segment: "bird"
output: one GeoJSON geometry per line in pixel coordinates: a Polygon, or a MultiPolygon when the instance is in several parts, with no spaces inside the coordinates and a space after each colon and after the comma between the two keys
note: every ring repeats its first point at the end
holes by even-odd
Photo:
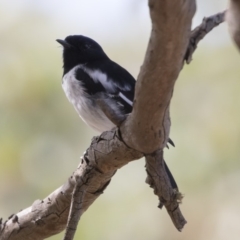
{"type": "MultiPolygon", "coordinates": [[[[133,107],[134,94],[136,81],[134,77],[125,69],[115,62],[110,59],[99,44],[91,38],[81,35],[69,35],[64,40],[60,39],[55,40],[63,47],[63,69],[62,86],[66,96],[84,122],[92,128],[100,132],[108,131],[121,124],[132,111],[133,107]]],[[[172,187],[177,189],[177,185],[166,163],[164,162],[165,168],[169,177],[172,187]]],[[[169,139],[168,142],[174,146],[173,140],[169,139]]]]}

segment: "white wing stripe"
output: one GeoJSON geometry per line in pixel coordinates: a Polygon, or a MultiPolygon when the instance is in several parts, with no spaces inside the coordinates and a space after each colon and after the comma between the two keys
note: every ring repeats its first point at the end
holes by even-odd
{"type": "Polygon", "coordinates": [[[115,85],[112,84],[112,80],[111,82],[107,77],[107,75],[99,70],[92,70],[85,68],[82,69],[89,74],[94,81],[95,82],[97,83],[98,81],[102,84],[104,88],[110,91],[115,91],[116,89],[115,85]]]}
{"type": "Polygon", "coordinates": [[[130,100],[124,95],[123,95],[120,91],[119,96],[130,105],[133,106],[133,102],[130,100]]]}

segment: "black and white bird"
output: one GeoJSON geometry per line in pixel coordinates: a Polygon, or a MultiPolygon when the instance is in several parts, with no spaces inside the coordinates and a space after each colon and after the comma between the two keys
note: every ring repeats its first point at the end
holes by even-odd
{"type": "Polygon", "coordinates": [[[69,36],[64,40],[57,40],[63,47],[63,66],[64,70],[62,82],[62,86],[68,99],[73,105],[77,112],[84,122],[94,129],[100,132],[110,130],[117,125],[121,123],[132,110],[135,84],[135,80],[130,73],[116,63],[110,60],[98,43],[87,37],[79,35],[75,35],[73,36],[69,36]],[[112,116],[107,116],[109,112],[112,116]]]}
{"type": "MultiPolygon", "coordinates": [[[[92,39],[81,35],[71,35],[62,40],[59,39],[55,40],[63,46],[63,71],[62,86],[68,99],[73,105],[75,109],[84,122],[94,129],[100,132],[110,130],[116,126],[120,125],[131,112],[132,111],[134,95],[135,85],[136,82],[133,76],[126,70],[109,58],[98,43],[92,39]]],[[[167,166],[166,169],[169,174],[170,179],[174,188],[178,188],[167,166]]],[[[172,141],[169,138],[169,143],[174,145],[172,141]]]]}

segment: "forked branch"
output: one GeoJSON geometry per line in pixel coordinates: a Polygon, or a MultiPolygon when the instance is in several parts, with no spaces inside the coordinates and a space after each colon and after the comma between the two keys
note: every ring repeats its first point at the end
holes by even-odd
{"type": "Polygon", "coordinates": [[[186,62],[189,64],[192,60],[192,56],[197,47],[197,45],[199,42],[201,40],[214,28],[223,22],[224,22],[226,13],[226,11],[224,11],[222,12],[209,17],[203,19],[202,24],[198,26],[193,30],[192,30],[190,39],[187,51],[185,57],[186,62]]]}
{"type": "MultiPolygon", "coordinates": [[[[117,170],[128,163],[145,155],[148,177],[147,181],[158,196],[160,203],[159,207],[165,206],[176,228],[180,231],[186,222],[179,209],[179,203],[181,196],[177,189],[173,189],[170,182],[163,164],[163,149],[167,141],[170,127],[169,106],[172,95],[174,84],[183,65],[183,61],[187,48],[190,49],[186,58],[188,61],[196,48],[197,43],[207,34],[200,25],[199,30],[194,30],[191,35],[192,40],[188,46],[190,36],[191,20],[195,10],[195,0],[175,0],[171,1],[155,0],[149,0],[149,5],[153,27],[145,59],[137,83],[135,100],[133,112],[119,130],[114,130],[104,133],[100,136],[93,139],[91,145],[82,159],[78,168],[64,185],[42,200],[35,201],[32,206],[14,215],[4,223],[0,223],[0,240],[41,240],[62,231],[66,226],[71,200],[73,201],[72,205],[73,213],[70,217],[68,227],[73,232],[65,236],[72,240],[79,218],[88,208],[103,192],[108,185],[117,170]],[[75,186],[74,198],[71,197],[75,186]]],[[[218,24],[223,20],[223,12],[218,17],[218,24]]],[[[208,33],[213,27],[208,28],[208,33]]]]}

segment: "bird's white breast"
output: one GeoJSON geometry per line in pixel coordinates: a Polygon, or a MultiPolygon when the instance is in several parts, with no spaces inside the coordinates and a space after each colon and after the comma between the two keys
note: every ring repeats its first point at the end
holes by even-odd
{"type": "Polygon", "coordinates": [[[95,102],[94,98],[86,93],[80,81],[75,78],[75,72],[77,68],[81,67],[82,66],[77,66],[63,76],[62,82],[62,86],[65,93],[68,99],[73,105],[75,109],[84,122],[90,126],[91,127],[100,132],[110,130],[115,126],[105,115],[97,105],[95,102]]]}

